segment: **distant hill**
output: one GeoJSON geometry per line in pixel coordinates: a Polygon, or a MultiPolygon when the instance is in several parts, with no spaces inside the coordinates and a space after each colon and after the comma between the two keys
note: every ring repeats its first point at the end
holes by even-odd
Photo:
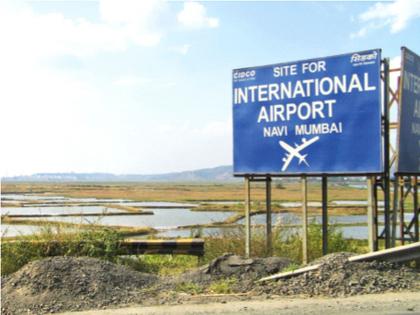
{"type": "Polygon", "coordinates": [[[233,170],[232,166],[221,166],[217,167],[188,171],[149,175],[135,174],[117,175],[109,173],[41,173],[25,176],[3,177],[1,182],[149,182],[153,181],[160,182],[166,181],[178,182],[182,181],[189,182],[213,182],[234,181],[238,180],[233,177],[233,170]]]}
{"type": "MultiPolygon", "coordinates": [[[[25,176],[4,177],[0,180],[3,182],[237,182],[243,179],[233,177],[233,167],[229,165],[202,169],[187,171],[148,175],[140,174],[129,174],[117,175],[110,173],[41,173],[25,176]]],[[[365,183],[366,177],[340,177],[329,177],[328,182],[338,184],[365,183]]],[[[275,178],[275,181],[288,182],[297,182],[301,179],[298,177],[275,178]]],[[[309,181],[320,181],[320,177],[312,177],[309,181]]]]}

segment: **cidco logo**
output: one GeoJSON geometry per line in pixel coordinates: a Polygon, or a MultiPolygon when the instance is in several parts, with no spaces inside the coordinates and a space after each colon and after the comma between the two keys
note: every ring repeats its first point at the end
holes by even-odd
{"type": "Polygon", "coordinates": [[[235,71],[233,75],[233,78],[236,79],[244,79],[251,78],[255,77],[256,73],[256,71],[254,70],[250,70],[248,71],[235,71]]]}

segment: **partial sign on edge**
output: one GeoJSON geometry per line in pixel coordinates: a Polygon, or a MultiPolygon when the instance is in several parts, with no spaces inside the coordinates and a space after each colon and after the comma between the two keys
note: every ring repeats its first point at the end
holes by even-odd
{"type": "Polygon", "coordinates": [[[233,70],[233,92],[234,174],[238,176],[245,175],[343,174],[371,174],[383,172],[381,128],[381,83],[380,79],[381,51],[376,49],[336,56],[233,70]]]}
{"type": "Polygon", "coordinates": [[[406,174],[420,174],[420,57],[408,49],[403,46],[401,55],[402,62],[400,88],[400,111],[398,137],[398,160],[397,173],[406,174]]]}

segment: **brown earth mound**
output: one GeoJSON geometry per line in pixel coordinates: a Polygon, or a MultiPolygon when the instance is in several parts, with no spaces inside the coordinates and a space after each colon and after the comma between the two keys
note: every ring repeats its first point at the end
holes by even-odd
{"type": "Polygon", "coordinates": [[[101,307],[111,304],[129,303],[135,299],[136,289],[143,288],[152,284],[157,281],[157,276],[137,272],[127,267],[96,259],[83,257],[78,258],[72,257],[54,257],[32,262],[2,281],[2,314],[35,314],[55,312],[65,310],[78,310],[101,307]]]}
{"type": "Polygon", "coordinates": [[[385,262],[349,262],[348,257],[352,254],[346,253],[330,254],[317,261],[322,264],[319,269],[312,271],[287,279],[281,279],[277,281],[268,282],[259,287],[256,291],[262,293],[284,295],[308,295],[310,296],[319,295],[335,297],[362,294],[377,293],[389,291],[410,290],[420,290],[420,275],[417,271],[407,267],[385,262]]]}

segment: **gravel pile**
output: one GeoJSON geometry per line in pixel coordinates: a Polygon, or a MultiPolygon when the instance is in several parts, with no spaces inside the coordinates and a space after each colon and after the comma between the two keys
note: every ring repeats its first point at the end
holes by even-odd
{"type": "Polygon", "coordinates": [[[225,254],[216,258],[206,265],[194,271],[183,274],[177,281],[180,282],[189,282],[204,286],[209,285],[211,282],[221,280],[219,279],[234,278],[237,280],[237,290],[243,292],[248,290],[253,287],[253,282],[263,277],[280,271],[291,264],[291,259],[280,257],[256,258],[251,258],[247,259],[233,254],[225,254]]]}
{"type": "Polygon", "coordinates": [[[96,259],[83,257],[78,258],[72,257],[53,257],[29,263],[17,272],[2,280],[2,314],[35,314],[48,313],[69,310],[79,310],[103,307],[107,305],[128,303],[136,300],[136,290],[147,287],[157,281],[157,277],[152,275],[137,272],[127,267],[96,259]]]}
{"type": "Polygon", "coordinates": [[[321,263],[320,268],[288,279],[281,279],[277,281],[268,282],[257,289],[259,293],[286,295],[307,295],[312,296],[319,295],[335,297],[362,294],[377,293],[389,291],[408,290],[418,290],[420,281],[419,273],[407,267],[385,262],[348,262],[349,254],[334,254],[323,258],[317,263],[321,263]]]}
{"type": "MultiPolygon", "coordinates": [[[[160,278],[156,276],[135,271],[127,267],[92,258],[54,257],[32,262],[2,280],[2,314],[42,314],[67,311],[103,308],[110,305],[118,305],[132,303],[147,305],[175,304],[189,301],[189,295],[179,288],[184,284],[194,284],[205,292],[216,281],[232,278],[230,291],[236,293],[245,292],[249,295],[305,295],[309,296],[320,295],[333,297],[400,290],[420,290],[420,273],[407,267],[381,262],[354,263],[347,260],[351,254],[343,253],[326,256],[316,262],[322,266],[317,270],[287,279],[262,283],[254,282],[262,277],[278,272],[290,265],[291,261],[286,258],[276,257],[247,259],[231,254],[226,254],[215,259],[205,266],[179,276],[160,278]]],[[[208,297],[203,296],[201,303],[208,302],[208,297]]]]}
{"type": "Polygon", "coordinates": [[[356,254],[349,252],[340,252],[336,253],[331,253],[316,259],[310,262],[308,265],[327,264],[332,264],[336,262],[337,261],[345,261],[349,258],[356,255],[356,254]]]}

